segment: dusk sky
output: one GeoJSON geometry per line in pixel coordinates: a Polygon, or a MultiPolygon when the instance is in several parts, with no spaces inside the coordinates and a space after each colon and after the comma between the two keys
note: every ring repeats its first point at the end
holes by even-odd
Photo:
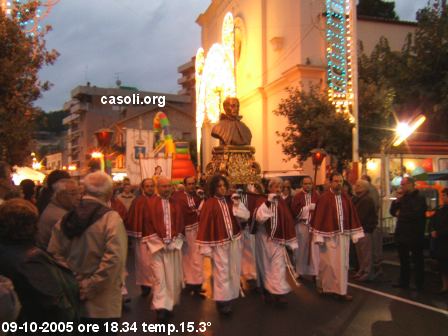
{"type": "MultiPolygon", "coordinates": [[[[64,102],[70,98],[70,91],[78,85],[83,85],[88,81],[97,86],[104,87],[114,87],[118,75],[123,85],[138,87],[140,90],[173,93],[179,91],[177,67],[186,62],[193,56],[200,45],[200,28],[194,21],[209,5],[211,0],[61,0],[54,8],[44,23],[52,25],[53,29],[46,37],[48,49],[57,49],[61,55],[53,66],[46,67],[40,72],[41,80],[48,80],[54,84],[50,91],[45,92],[37,104],[46,111],[61,109],[64,102]]],[[[416,11],[426,5],[428,0],[396,0],[396,10],[402,20],[414,20],[416,11]]]]}

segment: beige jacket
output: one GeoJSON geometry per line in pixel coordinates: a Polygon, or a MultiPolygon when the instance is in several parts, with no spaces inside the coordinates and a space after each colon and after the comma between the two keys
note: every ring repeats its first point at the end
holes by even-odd
{"type": "MultiPolygon", "coordinates": [[[[83,303],[81,309],[81,317],[96,318],[121,318],[122,302],[121,288],[124,281],[127,252],[127,237],[123,222],[118,213],[114,211],[109,211],[93,224],[88,227],[81,235],[70,240],[65,236],[61,229],[61,220],[57,223],[53,229],[51,238],[47,249],[57,261],[69,267],[75,274],[80,283],[80,288],[86,289],[87,299],[83,303]]],[[[101,200],[88,196],[84,197],[104,204],[101,200]]]]}
{"type": "Polygon", "coordinates": [[[47,206],[44,211],[41,215],[37,224],[38,230],[36,240],[38,246],[46,250],[47,250],[53,227],[67,212],[67,210],[59,206],[55,202],[50,202],[47,206]]]}

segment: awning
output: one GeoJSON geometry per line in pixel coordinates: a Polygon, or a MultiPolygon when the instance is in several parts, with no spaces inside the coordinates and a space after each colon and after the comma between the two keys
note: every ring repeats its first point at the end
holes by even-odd
{"type": "Polygon", "coordinates": [[[442,171],[429,173],[424,173],[417,175],[413,176],[416,180],[423,181],[438,181],[442,180],[447,181],[448,179],[448,169],[442,171]]]}
{"type": "Polygon", "coordinates": [[[22,167],[14,166],[14,170],[13,177],[14,184],[19,185],[22,180],[28,179],[42,183],[43,183],[44,179],[45,179],[46,175],[29,167],[22,167]]]}

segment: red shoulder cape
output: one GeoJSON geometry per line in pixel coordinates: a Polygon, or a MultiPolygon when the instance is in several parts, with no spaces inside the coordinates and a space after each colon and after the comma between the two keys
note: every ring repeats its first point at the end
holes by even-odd
{"type": "Polygon", "coordinates": [[[163,240],[165,238],[173,238],[179,235],[184,235],[184,223],[182,215],[179,207],[176,203],[171,197],[169,200],[170,207],[171,227],[171,237],[167,237],[167,231],[164,222],[164,215],[162,203],[162,199],[158,196],[154,196],[149,200],[148,205],[150,211],[147,220],[143,224],[144,229],[147,234],[142,237],[156,235],[163,240]]]}
{"type": "MultiPolygon", "coordinates": [[[[265,223],[266,232],[273,240],[278,242],[284,244],[292,242],[296,240],[295,224],[291,214],[291,212],[286,202],[281,198],[277,198],[276,223],[276,227],[272,227],[275,225],[275,221],[272,218],[267,220],[265,223]]],[[[266,202],[266,198],[260,198],[257,203],[257,208],[266,202]]]]}
{"type": "Polygon", "coordinates": [[[179,207],[183,217],[184,221],[185,228],[189,229],[197,226],[199,221],[198,208],[200,204],[201,199],[195,195],[193,196],[189,195],[185,192],[176,192],[173,196],[173,198],[179,207]]]}
{"type": "Polygon", "coordinates": [[[128,235],[136,238],[140,238],[143,236],[147,236],[148,232],[143,228],[143,223],[148,220],[149,210],[148,203],[151,197],[145,195],[141,195],[134,199],[128,211],[127,218],[125,222],[126,229],[128,235]]]}
{"type": "Polygon", "coordinates": [[[216,197],[212,197],[207,199],[202,207],[199,218],[199,226],[197,238],[198,244],[204,245],[215,246],[225,244],[231,240],[227,230],[223,212],[221,206],[227,207],[230,218],[228,219],[230,222],[233,238],[234,239],[240,237],[240,227],[233,213],[233,205],[230,199],[224,199],[220,201],[216,197]]]}
{"type": "Polygon", "coordinates": [[[345,232],[351,234],[357,232],[362,232],[362,228],[355,208],[354,207],[352,202],[345,193],[341,194],[343,217],[343,223],[342,230],[339,225],[336,202],[336,195],[330,190],[322,194],[317,203],[314,218],[313,216],[311,224],[313,232],[325,236],[331,236],[345,232]]]}
{"type": "MultiPolygon", "coordinates": [[[[303,190],[297,193],[296,193],[292,200],[291,207],[292,214],[294,218],[298,218],[296,217],[300,215],[302,209],[306,204],[305,197],[306,193],[303,190]]],[[[319,195],[313,190],[311,193],[311,202],[315,204],[316,204],[319,198],[319,195]]],[[[313,210],[311,213],[311,217],[313,216],[314,212],[313,210]]]]}

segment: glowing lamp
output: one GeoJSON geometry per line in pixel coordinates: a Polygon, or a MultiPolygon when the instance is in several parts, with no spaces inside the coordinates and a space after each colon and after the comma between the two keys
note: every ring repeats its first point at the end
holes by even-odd
{"type": "Polygon", "coordinates": [[[95,151],[91,153],[91,158],[94,159],[101,159],[103,157],[103,153],[96,151],[95,151]]]}
{"type": "Polygon", "coordinates": [[[372,171],[376,170],[378,165],[377,166],[377,162],[370,160],[369,160],[366,165],[367,170],[372,171]]]}
{"type": "Polygon", "coordinates": [[[42,167],[42,166],[41,162],[34,161],[32,164],[32,168],[36,170],[40,170],[42,167]]]}
{"type": "Polygon", "coordinates": [[[424,115],[419,115],[415,120],[410,123],[401,122],[397,125],[396,130],[396,138],[394,142],[393,141],[393,146],[398,146],[404,141],[412,134],[425,122],[426,118],[424,115]]]}
{"type": "Polygon", "coordinates": [[[405,165],[408,171],[412,171],[411,172],[415,170],[416,168],[415,162],[411,161],[407,162],[405,165]]]}
{"type": "Polygon", "coordinates": [[[326,152],[320,149],[311,150],[312,156],[313,165],[316,166],[316,167],[321,165],[323,161],[323,160],[326,156],[326,152]]]}
{"type": "Polygon", "coordinates": [[[95,135],[99,146],[103,148],[109,146],[112,140],[113,132],[114,134],[113,130],[109,129],[100,129],[94,133],[95,135]]]}

